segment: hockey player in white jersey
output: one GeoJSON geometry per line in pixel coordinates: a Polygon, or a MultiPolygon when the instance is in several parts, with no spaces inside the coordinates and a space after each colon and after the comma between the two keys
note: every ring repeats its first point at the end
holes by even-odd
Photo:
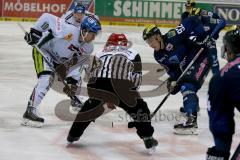
{"type": "MultiPolygon", "coordinates": [[[[71,64],[74,57],[79,62],[88,58],[89,58],[93,50],[93,44],[91,43],[95,38],[95,37],[101,29],[100,22],[96,19],[92,17],[86,17],[83,21],[80,28],[73,25],[67,24],[64,20],[60,18],[50,14],[44,13],[37,21],[35,25],[31,28],[29,33],[26,33],[24,38],[29,45],[37,44],[41,51],[44,55],[44,59],[41,53],[37,51],[33,53],[33,57],[37,75],[38,77],[38,82],[34,88],[29,100],[28,105],[26,111],[23,116],[23,120],[22,124],[24,125],[36,127],[40,127],[44,124],[44,119],[39,116],[39,106],[43,98],[49,89],[50,88],[54,73],[49,64],[56,67],[55,70],[63,64],[71,64]]],[[[80,77],[70,77],[66,79],[72,86],[76,85],[80,77]]],[[[66,76],[68,73],[68,68],[71,72],[71,66],[70,68],[66,67],[66,76]]],[[[75,94],[71,91],[66,92],[70,94],[75,94]]],[[[76,61],[75,65],[79,65],[76,61]]],[[[64,73],[63,76],[64,79],[64,73]]]]}
{"type": "MultiPolygon", "coordinates": [[[[98,16],[86,10],[85,6],[81,3],[76,3],[73,9],[68,11],[64,14],[63,14],[61,18],[65,20],[66,23],[71,24],[77,27],[79,27],[80,26],[83,19],[87,16],[92,16],[98,20],[99,20],[98,16]]],[[[85,73],[85,76],[88,77],[89,77],[89,71],[90,61],[88,61],[71,71],[71,74],[67,75],[70,76],[72,75],[80,77],[79,81],[78,82],[79,86],[78,87],[78,94],[80,94],[81,90],[82,80],[81,76],[84,69],[85,73]]],[[[71,100],[71,106],[73,106],[73,110],[75,108],[77,108],[78,102],[76,105],[76,101],[71,100]]],[[[83,105],[83,103],[80,97],[79,98],[80,101],[83,105]]]]}
{"type": "Polygon", "coordinates": [[[99,17],[93,13],[90,12],[86,10],[85,6],[80,3],[76,3],[73,9],[68,11],[63,15],[62,16],[61,18],[66,20],[65,21],[65,22],[71,24],[75,26],[80,26],[81,23],[85,16],[92,16],[98,20],[99,20],[99,17]]]}

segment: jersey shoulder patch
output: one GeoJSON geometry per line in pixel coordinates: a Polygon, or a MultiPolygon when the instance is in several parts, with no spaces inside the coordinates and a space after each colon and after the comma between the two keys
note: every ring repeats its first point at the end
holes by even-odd
{"type": "Polygon", "coordinates": [[[176,36],[176,30],[174,29],[170,29],[172,30],[169,30],[167,34],[167,38],[171,38],[175,36],[176,36]]]}
{"type": "Polygon", "coordinates": [[[68,33],[65,37],[64,35],[64,40],[69,41],[71,41],[73,38],[73,34],[72,33],[68,33]]]}

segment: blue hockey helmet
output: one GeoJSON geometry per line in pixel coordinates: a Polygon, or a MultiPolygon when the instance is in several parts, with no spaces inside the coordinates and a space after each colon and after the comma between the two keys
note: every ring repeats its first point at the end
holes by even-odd
{"type": "Polygon", "coordinates": [[[80,3],[77,3],[74,7],[74,11],[73,9],[74,13],[83,13],[84,14],[86,9],[85,6],[80,3]]]}
{"type": "Polygon", "coordinates": [[[85,30],[89,32],[92,32],[98,34],[99,32],[100,30],[101,32],[101,25],[99,21],[95,18],[92,16],[86,16],[83,20],[81,24],[81,30],[85,30]]]}

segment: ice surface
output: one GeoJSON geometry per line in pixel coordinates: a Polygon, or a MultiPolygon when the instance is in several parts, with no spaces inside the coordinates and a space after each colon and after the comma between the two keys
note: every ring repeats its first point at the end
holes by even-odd
{"type": "MultiPolygon", "coordinates": [[[[123,111],[120,108],[105,115],[98,120],[89,127],[79,141],[73,145],[67,146],[66,139],[71,123],[70,121],[64,121],[59,119],[55,113],[55,107],[60,101],[69,99],[64,95],[59,93],[51,89],[41,104],[41,111],[46,121],[44,128],[31,128],[20,126],[22,116],[26,108],[27,102],[33,88],[37,81],[34,69],[31,53],[31,47],[26,44],[23,39],[23,34],[16,22],[0,22],[0,143],[0,160],[88,160],[143,160],[147,159],[176,160],[203,160],[208,146],[209,148],[213,143],[212,137],[208,129],[208,118],[206,108],[207,89],[209,80],[211,76],[210,73],[202,88],[198,94],[200,99],[201,115],[198,120],[200,131],[199,136],[180,136],[174,135],[172,131],[174,122],[173,119],[173,114],[177,112],[182,103],[182,99],[181,95],[171,96],[163,106],[153,122],[155,129],[154,137],[160,142],[156,152],[151,156],[147,154],[143,142],[139,139],[135,133],[135,129],[127,129],[127,120],[123,111]]],[[[156,63],[153,58],[152,51],[141,39],[142,27],[108,27],[104,26],[102,34],[96,38],[95,47],[95,51],[101,49],[110,33],[115,32],[125,33],[129,39],[133,42],[133,47],[141,53],[143,62],[156,63]]],[[[158,97],[145,98],[152,112],[163,98],[163,96],[156,96],[158,97]]],[[[240,139],[240,131],[239,124],[240,116],[238,112],[236,116],[237,124],[236,133],[234,136],[232,148],[235,149],[240,139]]],[[[32,23],[22,23],[27,30],[34,24],[32,23]]],[[[141,90],[147,90],[154,86],[143,86],[141,90]]],[[[217,42],[218,49],[220,52],[221,42],[221,38],[217,42]]],[[[221,67],[227,62],[220,60],[221,67]]],[[[162,29],[165,33],[168,29],[162,29]]]]}

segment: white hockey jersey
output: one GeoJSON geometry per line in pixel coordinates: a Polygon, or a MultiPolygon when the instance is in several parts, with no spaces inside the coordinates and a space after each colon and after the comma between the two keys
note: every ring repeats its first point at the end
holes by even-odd
{"type": "MultiPolygon", "coordinates": [[[[63,14],[61,18],[65,20],[66,23],[71,24],[77,27],[78,27],[82,24],[78,22],[77,22],[73,16],[73,10],[70,10],[68,11],[64,14],[63,14]]],[[[93,16],[95,18],[99,20],[99,17],[96,15],[88,11],[85,11],[85,16],[93,16]]],[[[85,18],[84,16],[83,20],[85,18]]]]}
{"type": "Polygon", "coordinates": [[[77,54],[79,59],[83,58],[86,59],[86,57],[89,57],[93,50],[93,44],[91,43],[80,42],[79,39],[80,33],[80,29],[77,27],[73,25],[68,24],[62,19],[53,15],[46,13],[44,13],[37,21],[33,28],[39,31],[44,32],[49,31],[49,33],[44,35],[40,40],[38,44],[41,49],[44,53],[48,53],[53,59],[54,63],[63,63],[69,60],[74,56],[72,55],[77,54]]]}

